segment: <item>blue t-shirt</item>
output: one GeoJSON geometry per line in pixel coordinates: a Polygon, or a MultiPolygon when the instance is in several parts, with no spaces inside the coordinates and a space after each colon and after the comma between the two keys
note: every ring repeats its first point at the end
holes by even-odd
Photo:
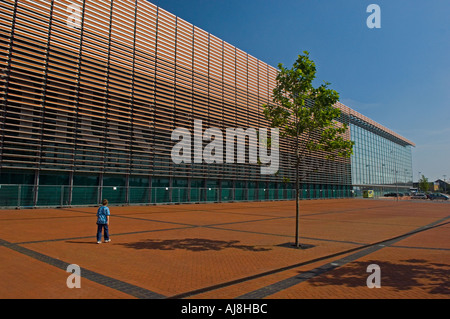
{"type": "Polygon", "coordinates": [[[98,220],[97,218],[97,224],[107,224],[107,216],[111,215],[110,214],[110,211],[108,207],[106,206],[100,206],[97,213],[98,220]]]}

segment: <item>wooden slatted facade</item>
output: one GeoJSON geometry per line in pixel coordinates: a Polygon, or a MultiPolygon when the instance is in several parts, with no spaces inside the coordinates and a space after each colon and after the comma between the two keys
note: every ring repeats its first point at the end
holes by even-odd
{"type": "MultiPolygon", "coordinates": [[[[259,166],[252,164],[212,164],[198,163],[174,165],[169,154],[174,144],[170,135],[176,127],[184,127],[193,132],[194,119],[203,121],[204,128],[216,127],[224,131],[227,127],[256,128],[269,127],[262,113],[262,105],[271,101],[271,93],[276,83],[276,69],[207,32],[144,0],[49,0],[43,1],[13,0],[0,0],[0,76],[0,167],[3,172],[10,170],[27,170],[36,176],[35,184],[39,184],[39,176],[49,172],[68,174],[67,184],[72,186],[77,175],[123,176],[128,186],[132,178],[166,178],[183,180],[202,180],[203,187],[210,181],[232,185],[285,187],[286,178],[294,179],[288,140],[280,140],[280,169],[278,174],[270,176],[260,174],[259,166]]],[[[351,188],[350,159],[327,162],[319,172],[312,174],[304,183],[351,188]]],[[[339,103],[342,113],[341,121],[348,123],[351,116],[359,115],[339,103]]],[[[323,157],[316,155],[307,161],[322,161],[323,157]]]]}

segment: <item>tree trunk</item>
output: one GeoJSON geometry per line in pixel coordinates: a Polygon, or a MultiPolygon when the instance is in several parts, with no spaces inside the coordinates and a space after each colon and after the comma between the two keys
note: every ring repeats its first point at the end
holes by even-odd
{"type": "Polygon", "coordinates": [[[296,237],[295,246],[298,247],[300,246],[299,241],[299,176],[298,169],[299,171],[298,165],[298,161],[297,159],[296,178],[296,237]]]}
{"type": "Polygon", "coordinates": [[[296,144],[296,226],[295,245],[297,248],[300,247],[299,238],[299,148],[298,133],[297,131],[296,144]]]}

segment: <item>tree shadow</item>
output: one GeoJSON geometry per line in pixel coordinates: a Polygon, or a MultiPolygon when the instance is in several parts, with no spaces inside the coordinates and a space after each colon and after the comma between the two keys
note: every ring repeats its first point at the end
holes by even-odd
{"type": "Polygon", "coordinates": [[[357,287],[366,286],[366,280],[372,273],[367,271],[367,267],[372,264],[376,264],[380,267],[381,273],[381,287],[389,287],[393,288],[397,291],[405,291],[419,287],[432,294],[439,294],[450,295],[450,264],[438,263],[430,262],[424,259],[408,259],[402,260],[398,263],[382,262],[376,260],[361,262],[353,262],[342,267],[309,280],[312,285],[318,286],[339,285],[337,286],[357,287]]]}
{"type": "Polygon", "coordinates": [[[185,239],[161,240],[146,239],[146,240],[137,242],[120,244],[128,248],[139,249],[168,250],[183,249],[196,252],[212,250],[217,251],[230,248],[239,249],[247,251],[259,252],[271,250],[267,248],[258,248],[254,246],[244,245],[238,245],[239,241],[225,241],[213,240],[198,238],[187,238],[185,239]]]}

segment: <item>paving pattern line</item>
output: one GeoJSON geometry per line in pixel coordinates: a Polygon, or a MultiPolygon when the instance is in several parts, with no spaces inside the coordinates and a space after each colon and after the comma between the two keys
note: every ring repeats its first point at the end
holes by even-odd
{"type": "Polygon", "coordinates": [[[450,221],[440,225],[440,223],[450,218],[450,216],[439,220],[427,225],[421,227],[413,231],[372,245],[362,250],[337,260],[333,261],[311,270],[302,273],[270,285],[245,294],[238,297],[235,299],[261,299],[269,296],[301,283],[310,279],[328,272],[373,253],[386,247],[388,247],[398,242],[415,234],[438,227],[445,225],[450,223],[450,221]]]}
{"type": "MultiPolygon", "coordinates": [[[[110,277],[101,274],[81,267],[81,277],[107,287],[127,294],[140,299],[164,299],[165,296],[151,291],[147,289],[133,285],[129,283],[110,277]]],[[[13,243],[8,242],[0,238],[0,246],[2,246],[32,258],[63,270],[67,272],[67,268],[70,264],[59,259],[51,257],[13,243]]]]}
{"type": "MultiPolygon", "coordinates": [[[[257,216],[265,217],[284,218],[295,218],[295,216],[281,216],[269,214],[246,213],[238,212],[234,212],[226,211],[231,209],[230,207],[216,208],[213,211],[205,209],[199,208],[196,204],[192,204],[196,208],[194,209],[177,207],[177,211],[175,212],[162,211],[154,212],[150,212],[132,213],[132,215],[162,214],[173,214],[179,212],[190,212],[195,211],[199,212],[201,211],[209,213],[230,214],[240,215],[257,216]]],[[[344,209],[342,210],[310,212],[301,215],[301,217],[305,217],[319,215],[337,214],[359,212],[361,208],[352,208],[350,209],[344,209]]],[[[65,211],[69,211],[87,214],[91,215],[95,215],[95,212],[90,212],[68,208],[61,208],[65,211]]],[[[171,208],[176,205],[154,204],[156,205],[146,205],[150,207],[167,208],[171,208]]],[[[385,208],[391,207],[391,205],[384,205],[385,203],[382,205],[364,208],[367,210],[385,208]]],[[[122,215],[119,213],[112,216],[119,217],[124,217],[128,215],[122,215]]],[[[260,208],[260,206],[247,206],[246,208],[252,209],[253,208],[260,208]]],[[[116,207],[112,206],[112,209],[120,209],[120,206],[116,207]]],[[[217,204],[227,204],[225,203],[214,203],[217,204]]],[[[231,202],[229,204],[233,204],[236,202],[231,202]]],[[[187,204],[185,205],[190,206],[191,204],[187,204]]],[[[145,217],[141,219],[146,220],[145,217]]],[[[135,217],[129,217],[132,218],[137,218],[135,217]]]]}
{"type": "Polygon", "coordinates": [[[362,246],[354,248],[317,258],[299,263],[238,279],[202,288],[168,297],[170,299],[181,299],[190,297],[211,291],[231,286],[256,279],[274,274],[301,267],[310,264],[336,257],[353,253],[352,255],[345,257],[309,271],[305,273],[304,277],[297,275],[280,282],[248,293],[236,298],[239,299],[251,299],[262,298],[289,287],[341,266],[345,263],[350,262],[349,258],[353,258],[357,259],[418,233],[449,224],[446,220],[450,219],[450,215],[446,217],[401,235],[362,246]]]}
{"type": "MultiPolygon", "coordinates": [[[[262,273],[231,281],[168,297],[146,289],[82,268],[82,277],[105,286],[125,293],[137,298],[160,299],[166,298],[173,299],[179,299],[197,295],[201,293],[210,291],[266,276],[331,258],[353,253],[352,255],[324,265],[308,272],[309,273],[303,281],[336,268],[343,265],[339,262],[350,262],[348,258],[358,258],[361,254],[373,252],[417,233],[449,224],[450,222],[444,223],[450,216],[448,216],[429,224],[421,227],[415,230],[396,237],[346,250],[300,263],[272,270],[262,273]]],[[[24,243],[12,243],[0,238],[0,245],[45,263],[66,271],[69,264],[56,258],[50,257],[19,245],[24,243]]],[[[219,224],[205,225],[195,225],[172,222],[167,223],[179,226],[178,228],[202,227],[214,229],[220,229],[219,224]]],[[[267,292],[271,289],[266,289],[265,294],[261,291],[254,291],[239,297],[250,298],[262,298],[271,294],[267,292]]],[[[286,281],[282,284],[278,282],[278,289],[291,284],[295,281],[294,276],[292,282],[286,281]]],[[[147,220],[147,219],[123,215],[118,217],[147,220]]],[[[149,220],[164,223],[166,221],[149,220]]],[[[227,223],[222,224],[222,226],[226,225],[227,223]]]]}
{"type": "MultiPolygon", "coordinates": [[[[141,234],[159,232],[169,231],[176,230],[181,230],[195,228],[199,228],[199,226],[198,226],[193,225],[193,226],[178,227],[172,228],[168,228],[148,230],[136,231],[132,232],[116,233],[111,233],[110,231],[110,236],[124,236],[128,235],[141,234]]],[[[84,236],[65,238],[46,239],[31,241],[17,242],[13,243],[17,245],[32,244],[50,242],[66,241],[86,239],[92,239],[92,241],[96,240],[96,234],[88,236],[84,236]]]]}

